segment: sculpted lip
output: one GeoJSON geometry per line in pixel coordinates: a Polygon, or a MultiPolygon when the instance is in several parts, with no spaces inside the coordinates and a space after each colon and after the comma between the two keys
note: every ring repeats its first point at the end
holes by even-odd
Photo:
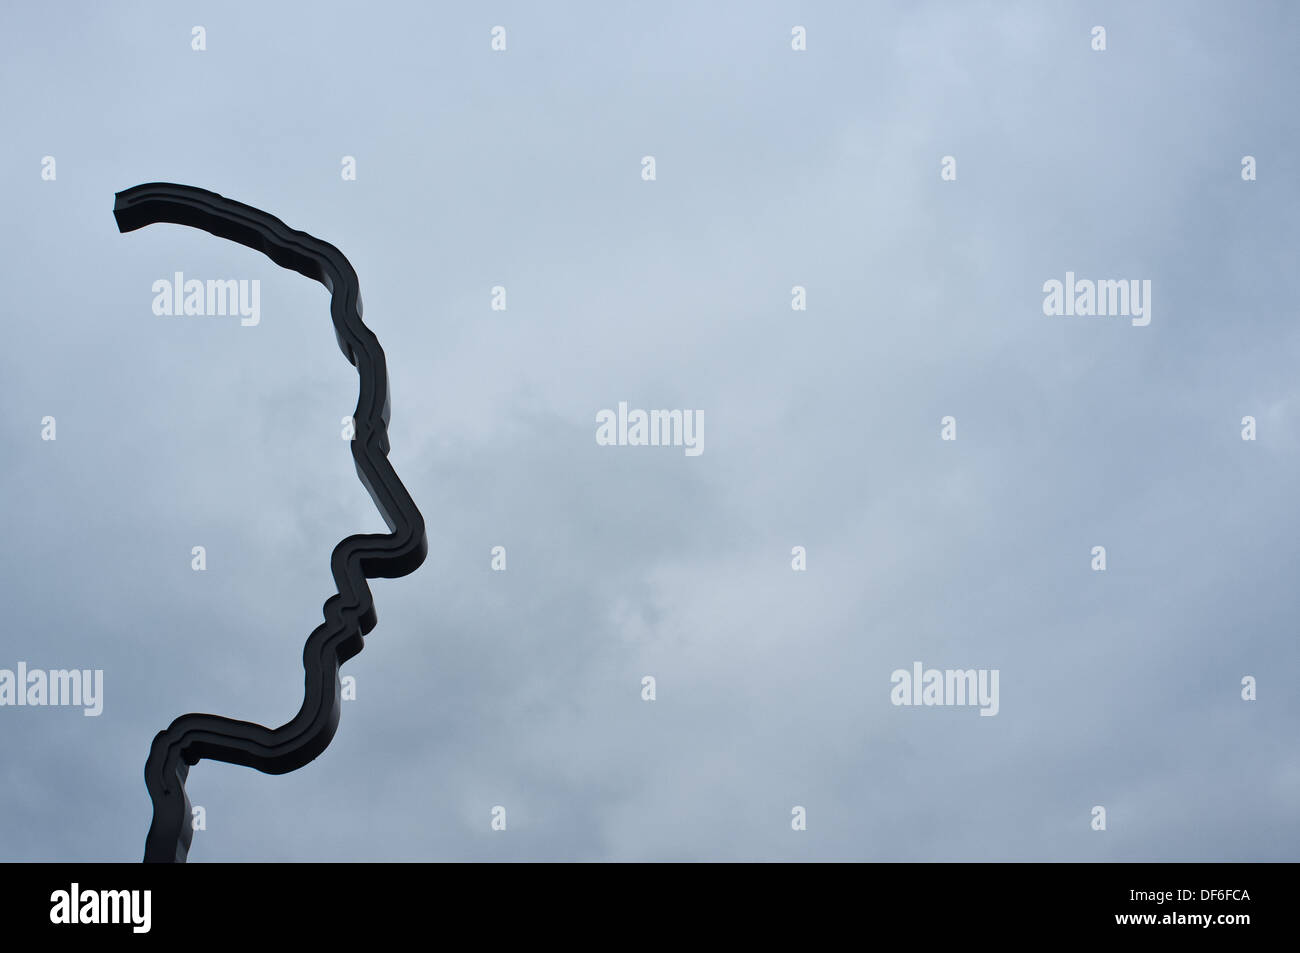
{"type": "Polygon", "coordinates": [[[248,766],[272,774],[288,773],[310,762],[328,746],[337,727],[341,708],[339,666],[363,649],[363,636],[375,627],[376,616],[368,578],[409,575],[423,563],[428,550],[424,520],[388,460],[389,389],[385,357],[377,339],[363,321],[358,278],[346,257],[334,246],[288,226],[268,213],[200,188],[168,183],[148,183],[117,193],[113,214],[122,233],[165,221],[197,228],[264,253],[277,264],[320,282],[331,292],[330,312],[335,336],[344,355],[359,371],[359,398],[354,414],[355,438],[350,443],[357,473],[389,528],[391,533],[351,535],[337,544],[330,559],[337,592],[323,603],[324,622],[309,635],[303,653],[305,684],[302,706],[292,721],[274,728],[209,714],[183,714],[154,738],[145,769],[145,780],[153,805],[153,818],[146,840],[144,861],[184,862],[192,839],[191,808],[185,788],[189,767],[203,758],[248,766]]]}

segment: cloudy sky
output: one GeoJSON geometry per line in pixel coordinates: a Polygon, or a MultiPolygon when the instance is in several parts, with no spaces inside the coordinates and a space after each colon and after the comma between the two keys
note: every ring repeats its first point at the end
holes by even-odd
{"type": "Polygon", "coordinates": [[[190,860],[1296,860],[1300,831],[1297,479],[1300,474],[1300,334],[1296,331],[1299,9],[1289,3],[573,3],[247,4],[7,5],[0,17],[4,283],[0,492],[1,667],[103,669],[105,710],[0,707],[0,858],[23,860],[138,860],[151,812],[141,772],[152,736],[184,711],[282,724],[302,701],[301,647],[332,590],[327,556],[345,534],[383,530],[339,433],[356,400],[356,375],[334,343],[325,289],[248,249],[172,224],[119,235],[111,213],[114,192],[145,181],[194,184],[266,210],[344,250],[360,276],[367,320],[386,349],[392,386],[391,458],[428,522],[430,558],[414,576],[374,583],[380,623],[344,671],[357,679],[333,744],[308,767],[280,778],[206,761],[190,772],[189,797],[207,812],[190,860]],[[891,674],[913,664],[1000,671],[1000,711],[891,705],[891,674]],[[154,315],[152,282],[175,274],[261,281],[261,321],[154,315]],[[595,415],[618,405],[702,410],[705,449],[596,446],[595,415]],[[1043,315],[1043,282],[1078,277],[1152,281],[1151,321],[1043,315]],[[807,51],[791,50],[792,26],[807,27],[807,51]],[[792,286],[807,288],[807,311],[791,310],[792,286]],[[806,547],[807,571],[792,571],[791,547],[806,547]]]}

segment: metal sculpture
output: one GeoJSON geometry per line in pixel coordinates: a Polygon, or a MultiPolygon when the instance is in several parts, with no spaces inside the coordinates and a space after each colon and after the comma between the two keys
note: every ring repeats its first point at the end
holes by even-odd
{"type": "Polygon", "coordinates": [[[331,292],[330,312],[339,346],[358,372],[360,385],[351,448],[357,472],[391,532],[348,536],[335,546],[330,567],[337,591],[323,603],[324,622],[309,635],[304,648],[305,691],[300,711],[290,722],[275,728],[209,714],[182,714],[154,738],[145,769],[145,781],[154,807],[145,848],[145,862],[185,862],[192,837],[191,808],[185,786],[189,768],[203,758],[252,767],[270,774],[288,773],[308,763],[326,749],[338,726],[341,704],[340,666],[363,648],[363,637],[375,627],[376,615],[367,578],[406,576],[422,565],[428,550],[423,518],[388,460],[389,390],[385,355],[376,337],[363,322],[358,279],[346,257],[332,245],[288,226],[268,213],[197,187],[151,182],[117,193],[113,213],[121,233],[164,222],[199,228],[264,253],[277,264],[320,282],[331,292]]]}

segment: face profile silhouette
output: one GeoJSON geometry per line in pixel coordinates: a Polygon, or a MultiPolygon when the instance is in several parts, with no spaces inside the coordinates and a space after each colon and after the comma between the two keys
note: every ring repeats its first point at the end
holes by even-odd
{"type": "Polygon", "coordinates": [[[368,578],[405,576],[421,566],[428,552],[424,520],[388,460],[389,387],[384,353],[376,337],[363,322],[358,279],[346,257],[334,246],[288,226],[268,213],[199,188],[167,183],[148,183],[117,193],[113,212],[120,232],[129,232],[154,223],[173,223],[198,228],[264,253],[278,265],[321,282],[331,294],[330,312],[338,345],[359,374],[359,395],[354,417],[355,438],[350,442],[356,471],[389,528],[389,534],[352,534],[334,546],[330,568],[337,591],[323,603],[324,622],[308,636],[303,653],[305,684],[302,704],[295,718],[275,728],[215,715],[192,713],[177,718],[154,738],[145,767],[145,780],[154,810],[143,857],[146,862],[185,862],[192,837],[191,807],[185,788],[189,767],[203,758],[251,767],[270,774],[288,773],[308,763],[326,749],[338,726],[341,704],[340,665],[358,653],[377,620],[368,578]]]}

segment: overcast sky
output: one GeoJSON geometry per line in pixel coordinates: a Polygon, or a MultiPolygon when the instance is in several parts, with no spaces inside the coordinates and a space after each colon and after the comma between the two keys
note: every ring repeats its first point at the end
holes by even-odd
{"type": "Polygon", "coordinates": [[[1297,479],[1300,474],[1300,353],[1296,281],[1300,8],[1288,3],[595,3],[6,5],[0,15],[5,348],[0,349],[0,570],[5,598],[0,667],[103,669],[105,710],[0,707],[0,858],[26,860],[138,860],[151,814],[142,771],[152,736],[185,711],[282,724],[302,701],[302,647],[332,589],[327,557],[343,535],[383,530],[339,433],[356,400],[356,375],[334,342],[325,289],[248,249],[172,224],[119,235],[111,213],[114,192],[151,180],[197,185],[258,207],[341,248],[360,275],[366,320],[386,349],[392,388],[391,459],[428,522],[430,558],[412,577],[374,582],[379,624],[344,671],[357,679],[334,742],[312,765],[281,778],[207,761],[190,771],[189,797],[207,812],[190,860],[1296,860],[1300,831],[1297,479]],[[891,705],[892,671],[925,667],[999,670],[1000,711],[891,705]],[[595,444],[595,414],[618,406],[702,410],[705,451],[595,444]],[[260,280],[261,319],[155,316],[152,283],[180,271],[188,278],[260,280]],[[1043,283],[1078,278],[1151,280],[1151,321],[1043,314],[1043,283]],[[807,288],[807,311],[791,310],[792,286],[807,288]],[[791,50],[793,26],[807,27],[807,51],[791,50]],[[807,571],[791,569],[791,547],[806,547],[807,571]]]}

